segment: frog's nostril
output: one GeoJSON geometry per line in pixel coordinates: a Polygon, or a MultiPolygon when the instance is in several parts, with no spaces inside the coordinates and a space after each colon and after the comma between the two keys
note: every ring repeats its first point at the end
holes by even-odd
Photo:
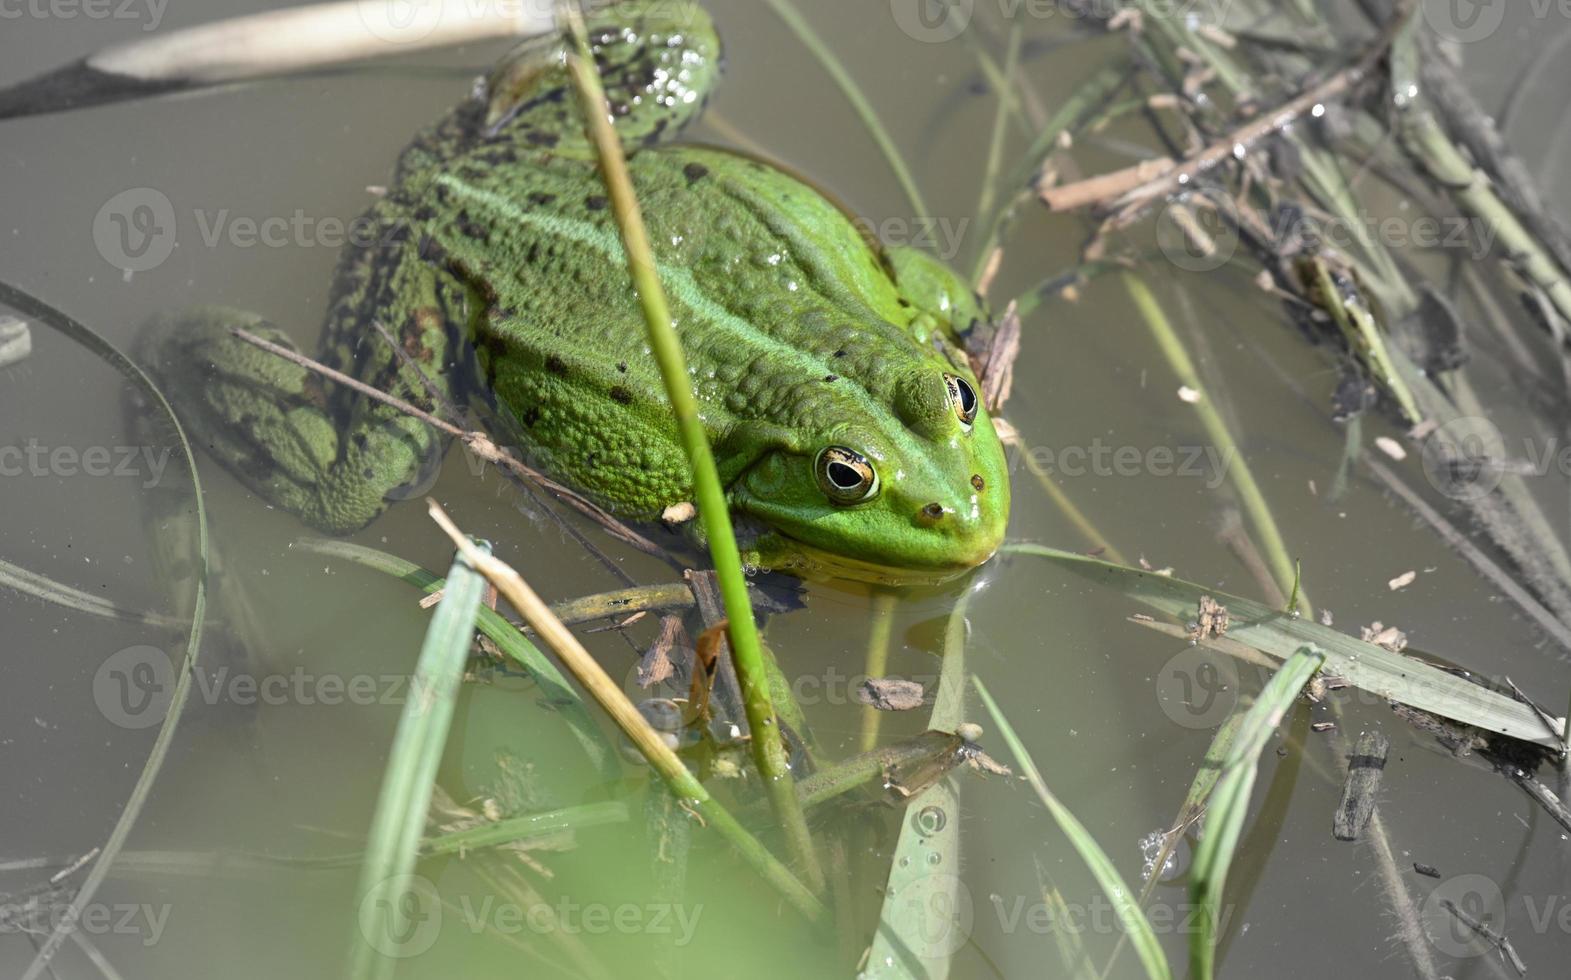
{"type": "Polygon", "coordinates": [[[932,502],[925,505],[919,512],[918,521],[925,526],[931,526],[942,520],[949,511],[941,504],[937,502],[932,502]]]}

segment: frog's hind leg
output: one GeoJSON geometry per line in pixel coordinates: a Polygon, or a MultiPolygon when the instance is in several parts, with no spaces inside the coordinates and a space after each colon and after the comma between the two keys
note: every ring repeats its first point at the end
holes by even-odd
{"type": "MultiPolygon", "coordinates": [[[[154,320],[143,335],[142,352],[201,446],[259,495],[328,533],[347,533],[372,521],[388,504],[434,473],[446,444],[429,426],[400,410],[323,378],[320,374],[234,337],[231,328],[240,327],[293,351],[289,337],[256,314],[223,307],[203,307],[154,320]]],[[[442,411],[434,402],[448,395],[464,298],[458,287],[441,283],[422,263],[378,263],[378,250],[350,251],[342,261],[319,361],[428,411],[442,411]],[[378,316],[409,356],[401,358],[369,323],[378,316]]]]}
{"type": "MultiPolygon", "coordinates": [[[[636,0],[595,12],[586,21],[589,42],[601,75],[616,133],[629,151],[673,136],[700,113],[717,82],[721,63],[720,43],[709,17],[696,0],[636,0]]],[[[594,152],[584,136],[580,104],[564,64],[564,44],[559,38],[527,43],[504,58],[486,81],[482,141],[502,139],[526,149],[587,158],[594,152]]]]}

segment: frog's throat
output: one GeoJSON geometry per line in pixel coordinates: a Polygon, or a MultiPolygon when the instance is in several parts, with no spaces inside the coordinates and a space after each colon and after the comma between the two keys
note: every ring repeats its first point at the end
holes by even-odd
{"type": "Polygon", "coordinates": [[[937,568],[906,568],[881,564],[834,553],[803,542],[775,530],[758,538],[748,557],[751,562],[770,570],[787,572],[809,580],[845,580],[893,586],[936,585],[950,581],[973,570],[992,558],[991,554],[976,563],[937,568]]]}

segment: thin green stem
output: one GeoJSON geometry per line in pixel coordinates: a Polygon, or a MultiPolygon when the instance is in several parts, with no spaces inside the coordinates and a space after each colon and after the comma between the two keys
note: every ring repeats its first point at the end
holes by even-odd
{"type": "MultiPolygon", "coordinates": [[[[1023,31],[1016,22],[1010,28],[1003,69],[1003,83],[996,85],[997,104],[990,137],[984,174],[981,184],[976,212],[979,217],[989,215],[992,211],[997,192],[998,174],[1001,167],[1009,114],[1014,102],[1013,80],[1017,71],[1023,31]]],[[[978,262],[984,264],[992,243],[984,238],[980,243],[978,262]]]]}
{"type": "Polygon", "coordinates": [[[931,214],[900,152],[860,87],[838,59],[802,16],[790,0],[765,0],[773,11],[798,37],[826,70],[845,96],[884,156],[918,216],[927,216],[931,214]]]}
{"type": "Polygon", "coordinates": [[[690,383],[685,356],[675,331],[621,145],[612,127],[605,96],[577,7],[563,4],[577,53],[569,62],[582,105],[587,130],[595,146],[627,256],[629,270],[643,310],[650,346],[661,372],[681,440],[692,471],[698,513],[707,538],[729,624],[730,645],[752,735],[750,743],[756,763],[792,853],[816,893],[823,890],[824,878],[798,799],[770,695],[769,682],[724,491],[690,383]]]}
{"type": "MultiPolygon", "coordinates": [[[[886,673],[896,597],[891,591],[875,590],[871,597],[869,642],[865,662],[865,672],[869,678],[883,677],[886,673]]],[[[872,751],[876,745],[881,725],[882,712],[869,705],[863,708],[859,738],[859,751],[864,753],[872,751]]]]}

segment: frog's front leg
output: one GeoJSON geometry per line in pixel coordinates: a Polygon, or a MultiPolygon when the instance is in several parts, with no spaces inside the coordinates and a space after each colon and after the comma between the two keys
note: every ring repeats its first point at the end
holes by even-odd
{"type": "MultiPolygon", "coordinates": [[[[291,339],[257,314],[221,307],[204,307],[154,320],[143,337],[146,357],[198,444],[268,502],[289,510],[314,527],[330,533],[346,533],[370,523],[404,489],[421,482],[438,465],[445,443],[424,423],[399,410],[327,380],[319,374],[234,337],[232,328],[239,327],[293,350],[291,339]]],[[[348,256],[339,271],[338,294],[319,359],[328,365],[426,409],[432,410],[431,388],[445,397],[460,299],[427,274],[420,262],[381,266],[370,252],[348,256]],[[405,348],[407,365],[370,324],[378,318],[405,348]],[[384,288],[398,300],[391,304],[366,304],[384,288]]]]}
{"type": "Polygon", "coordinates": [[[912,325],[921,340],[935,329],[942,331],[952,340],[961,341],[973,330],[987,324],[989,318],[983,302],[972,286],[948,265],[926,252],[911,246],[886,246],[885,253],[900,295],[918,311],[912,325]]]}

